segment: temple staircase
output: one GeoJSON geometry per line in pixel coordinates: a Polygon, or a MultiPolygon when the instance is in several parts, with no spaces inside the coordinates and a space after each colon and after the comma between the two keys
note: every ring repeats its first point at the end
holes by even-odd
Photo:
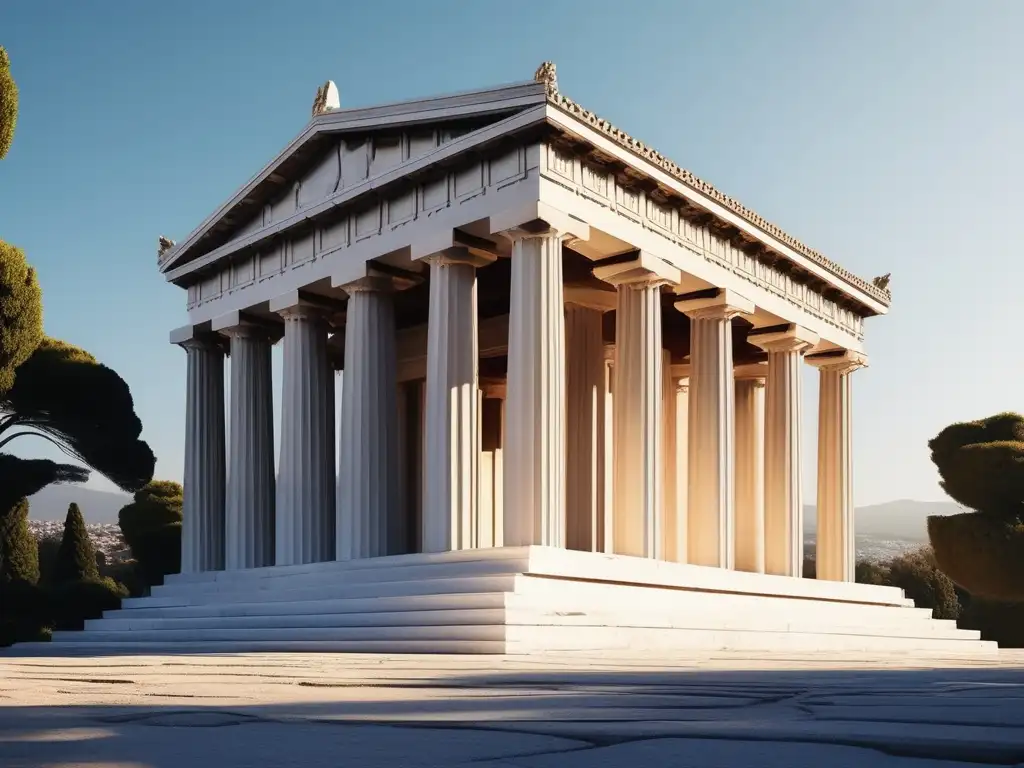
{"type": "Polygon", "coordinates": [[[996,644],[981,641],[977,632],[957,629],[953,621],[936,620],[894,588],[753,574],[639,558],[538,547],[523,547],[395,556],[363,560],[171,576],[148,597],[124,600],[122,607],[88,623],[82,632],[56,632],[47,649],[50,653],[300,651],[426,653],[642,652],[663,655],[701,651],[926,651],[987,654],[996,652],[996,644]]]}

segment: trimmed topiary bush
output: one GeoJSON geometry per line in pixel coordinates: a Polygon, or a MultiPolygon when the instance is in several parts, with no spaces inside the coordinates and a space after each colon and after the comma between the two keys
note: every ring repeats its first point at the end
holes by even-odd
{"type": "Polygon", "coordinates": [[[1024,594],[1024,526],[993,516],[975,513],[965,513],[946,517],[933,516],[928,519],[928,532],[938,565],[954,582],[975,596],[995,600],[1018,601],[1024,594]]]}
{"type": "Polygon", "coordinates": [[[150,586],[162,584],[165,575],[179,572],[181,563],[181,531],[183,492],[181,484],[171,481],[152,481],[134,494],[134,501],[122,508],[119,513],[119,524],[126,542],[137,562],[137,567],[142,580],[150,586]]]}

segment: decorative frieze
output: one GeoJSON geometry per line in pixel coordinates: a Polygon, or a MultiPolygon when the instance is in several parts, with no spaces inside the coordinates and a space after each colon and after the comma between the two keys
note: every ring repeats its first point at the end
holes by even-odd
{"type": "Polygon", "coordinates": [[[660,194],[644,192],[638,179],[626,178],[573,154],[549,142],[543,146],[543,176],[686,249],[703,258],[731,271],[759,288],[768,291],[830,324],[862,340],[864,332],[863,317],[785,271],[783,264],[772,264],[770,255],[761,258],[714,232],[709,224],[682,215],[683,210],[660,194]]]}
{"type": "MultiPolygon", "coordinates": [[[[188,310],[321,259],[334,257],[345,249],[405,226],[442,210],[464,204],[482,195],[525,181],[531,170],[537,169],[539,157],[535,146],[525,145],[506,149],[492,157],[471,159],[443,175],[395,189],[384,196],[368,195],[356,200],[338,216],[297,233],[267,241],[225,264],[221,271],[210,273],[188,289],[188,310]]],[[[373,141],[367,140],[357,152],[353,142],[342,143],[341,158],[313,170],[299,186],[298,200],[308,204],[317,203],[339,190],[365,180],[368,173],[383,172],[385,164],[378,153],[377,165],[373,165],[373,141]],[[317,192],[304,198],[306,184],[315,185],[317,192]],[[362,157],[361,163],[354,162],[355,153],[362,157]],[[323,169],[335,168],[333,177],[323,169]]],[[[261,216],[259,225],[243,228],[238,236],[249,235],[295,212],[295,196],[290,194],[284,199],[291,207],[268,206],[273,212],[261,216]]],[[[411,151],[428,152],[444,137],[442,131],[435,131],[430,144],[417,137],[402,137],[403,157],[409,159],[411,151]]]]}

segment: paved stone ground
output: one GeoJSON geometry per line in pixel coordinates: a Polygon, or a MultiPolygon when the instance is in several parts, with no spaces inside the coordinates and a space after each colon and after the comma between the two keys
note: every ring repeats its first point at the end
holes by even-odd
{"type": "Polygon", "coordinates": [[[947,768],[967,764],[1024,765],[1024,654],[1007,652],[988,658],[833,655],[820,657],[743,654],[709,654],[669,659],[575,656],[541,658],[308,654],[261,654],[74,657],[16,656],[0,655],[0,767],[49,766],[103,768],[258,768],[349,766],[360,768],[620,768],[838,768],[867,765],[877,768],[947,768]]]}

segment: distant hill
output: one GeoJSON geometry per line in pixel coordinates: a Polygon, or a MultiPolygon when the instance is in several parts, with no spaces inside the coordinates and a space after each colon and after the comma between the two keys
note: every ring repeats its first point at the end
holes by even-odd
{"type": "Polygon", "coordinates": [[[131,496],[121,493],[102,491],[71,484],[48,486],[30,498],[30,508],[29,519],[40,521],[64,521],[70,503],[78,503],[87,524],[117,523],[118,513],[123,506],[133,500],[131,496]]]}
{"type": "MultiPolygon", "coordinates": [[[[897,500],[880,504],[858,507],[855,514],[855,528],[858,538],[867,538],[883,540],[891,539],[923,542],[927,541],[926,520],[930,515],[945,516],[966,511],[953,501],[927,502],[908,500],[897,500]]],[[[817,528],[816,509],[813,505],[805,505],[805,535],[814,534],[817,528]]]]}

